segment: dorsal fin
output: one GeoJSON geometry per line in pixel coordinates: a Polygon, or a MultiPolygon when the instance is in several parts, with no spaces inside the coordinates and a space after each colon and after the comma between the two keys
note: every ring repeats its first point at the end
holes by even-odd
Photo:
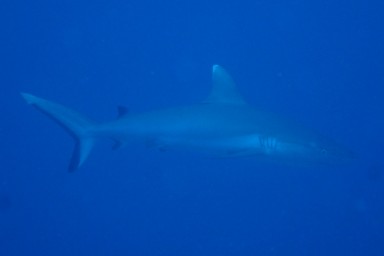
{"type": "Polygon", "coordinates": [[[211,103],[216,104],[214,103],[225,104],[245,104],[245,102],[237,90],[235,83],[231,77],[221,66],[217,65],[213,65],[212,70],[212,89],[210,94],[208,98],[206,99],[205,103],[211,103]]]}
{"type": "Polygon", "coordinates": [[[118,106],[118,118],[120,118],[128,114],[129,111],[128,108],[127,108],[124,106],[120,106],[122,105],[118,106]]]}

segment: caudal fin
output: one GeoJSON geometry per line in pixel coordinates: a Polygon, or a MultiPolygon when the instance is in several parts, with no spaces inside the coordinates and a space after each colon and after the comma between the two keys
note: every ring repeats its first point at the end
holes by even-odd
{"type": "Polygon", "coordinates": [[[94,143],[94,139],[92,135],[92,128],[94,127],[94,123],[87,119],[83,117],[78,113],[59,104],[25,93],[20,93],[27,103],[32,105],[40,111],[45,114],[61,126],[74,138],[76,142],[75,147],[70,163],[69,167],[69,171],[72,172],[82,165],[88,156],[92,148],[94,143]]]}

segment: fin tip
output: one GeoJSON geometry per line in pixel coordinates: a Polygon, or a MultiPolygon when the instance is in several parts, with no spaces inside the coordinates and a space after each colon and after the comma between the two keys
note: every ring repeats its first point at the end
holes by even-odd
{"type": "Polygon", "coordinates": [[[221,66],[217,64],[214,64],[212,67],[212,72],[215,72],[221,68],[221,66]]]}

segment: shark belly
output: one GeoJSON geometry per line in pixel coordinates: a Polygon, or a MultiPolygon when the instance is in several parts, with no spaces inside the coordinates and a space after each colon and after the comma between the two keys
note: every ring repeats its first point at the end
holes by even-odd
{"type": "Polygon", "coordinates": [[[280,140],[275,137],[271,137],[263,135],[259,135],[248,135],[246,136],[242,135],[226,138],[206,138],[203,140],[199,137],[187,139],[184,137],[161,137],[157,139],[157,147],[164,149],[180,149],[197,151],[216,156],[225,157],[250,156],[251,155],[263,155],[274,156],[304,153],[303,147],[292,143],[288,143],[280,140]]]}

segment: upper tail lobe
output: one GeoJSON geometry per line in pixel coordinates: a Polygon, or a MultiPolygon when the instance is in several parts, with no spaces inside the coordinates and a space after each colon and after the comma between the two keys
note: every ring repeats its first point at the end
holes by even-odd
{"type": "Polygon", "coordinates": [[[94,144],[93,132],[95,125],[93,122],[82,116],[78,113],[61,105],[35,96],[27,93],[21,93],[21,96],[25,99],[27,103],[32,105],[56,122],[61,126],[74,138],[76,142],[75,147],[69,166],[69,171],[72,172],[82,165],[88,156],[94,144]]]}

